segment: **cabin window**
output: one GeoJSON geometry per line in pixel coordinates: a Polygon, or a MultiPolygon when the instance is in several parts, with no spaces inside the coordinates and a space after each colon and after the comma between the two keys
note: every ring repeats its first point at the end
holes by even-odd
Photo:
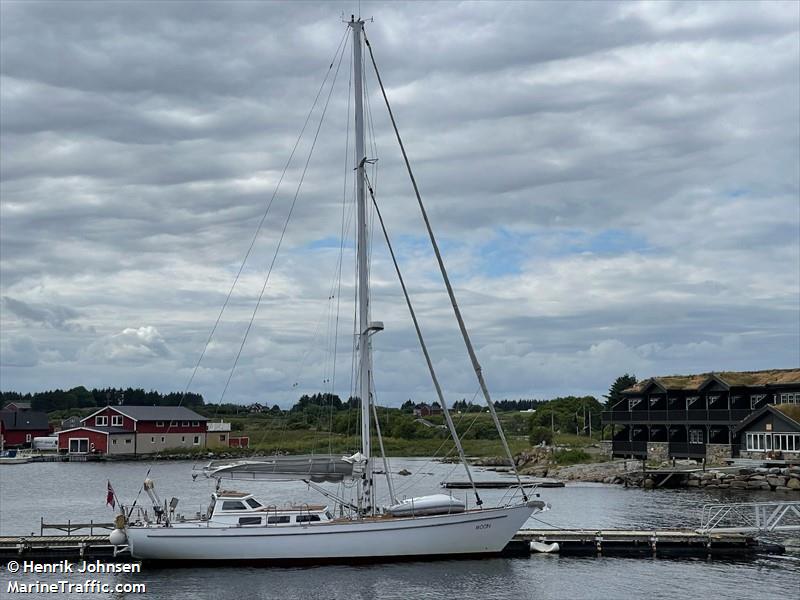
{"type": "Polygon", "coordinates": [[[262,521],[262,517],[240,517],[238,521],[239,525],[261,525],[262,521]]]}
{"type": "Polygon", "coordinates": [[[182,436],[181,439],[181,443],[185,443],[185,436],[182,436]]]}
{"type": "Polygon", "coordinates": [[[107,426],[108,422],[108,417],[106,416],[97,416],[95,419],[95,425],[98,426],[107,426]]]}
{"type": "Polygon", "coordinates": [[[308,515],[300,515],[296,516],[295,522],[300,523],[304,522],[321,521],[320,516],[316,514],[310,514],[308,515]]]}
{"type": "Polygon", "coordinates": [[[226,441],[226,436],[225,434],[221,434],[220,436],[219,434],[219,441],[222,442],[226,441]]]}
{"type": "Polygon", "coordinates": [[[199,426],[199,422],[197,421],[192,421],[192,426],[195,427],[199,426]]]}
{"type": "Polygon", "coordinates": [[[200,443],[200,436],[194,436],[193,443],[195,445],[199,445],[200,443]]]}
{"type": "Polygon", "coordinates": [[[760,402],[766,398],[766,394],[754,394],[750,396],[751,405],[751,409],[756,407],[760,402]]]}
{"type": "Polygon", "coordinates": [[[123,416],[121,415],[112,415],[111,420],[111,425],[114,426],[119,426],[119,427],[123,426],[123,416]]]}
{"type": "Polygon", "coordinates": [[[290,522],[290,517],[285,515],[278,516],[269,516],[267,520],[267,524],[285,524],[290,522]]]}
{"type": "Polygon", "coordinates": [[[800,434],[787,433],[785,434],[772,434],[773,440],[773,449],[788,452],[800,452],[800,434]]]}
{"type": "Polygon", "coordinates": [[[116,445],[117,443],[117,439],[112,439],[112,445],[116,445]]]}
{"type": "Polygon", "coordinates": [[[223,501],[222,510],[246,510],[246,506],[242,502],[236,501],[223,501]]]}
{"type": "Polygon", "coordinates": [[[189,421],[183,421],[181,424],[182,427],[188,427],[189,425],[189,421]]]}
{"type": "Polygon", "coordinates": [[[631,411],[641,402],[641,398],[634,398],[628,400],[628,407],[629,411],[631,411]]]}
{"type": "Polygon", "coordinates": [[[780,403],[790,403],[795,404],[800,403],[800,393],[781,393],[780,396],[780,403]]]}
{"type": "Polygon", "coordinates": [[[165,438],[163,435],[161,438],[161,442],[162,444],[165,443],[165,438]]]}
{"type": "Polygon", "coordinates": [[[689,429],[689,443],[694,444],[702,444],[704,440],[703,439],[703,431],[700,429],[689,429]]]}
{"type": "Polygon", "coordinates": [[[125,443],[128,444],[132,443],[130,438],[126,438],[128,439],[125,439],[125,443]]]}
{"type": "Polygon", "coordinates": [[[747,451],[764,451],[772,449],[772,437],[770,434],[760,433],[747,433],[746,435],[747,451]]]}
{"type": "Polygon", "coordinates": [[[161,428],[165,427],[164,426],[164,421],[157,421],[156,423],[156,427],[161,428]]]}
{"type": "Polygon", "coordinates": [[[175,427],[179,424],[178,423],[177,421],[170,421],[170,427],[175,427]]]}
{"type": "Polygon", "coordinates": [[[249,506],[254,509],[256,509],[262,507],[262,504],[252,498],[248,498],[246,501],[249,506]]]}
{"type": "Polygon", "coordinates": [[[154,444],[155,442],[155,437],[151,437],[151,444],[154,444]]]}

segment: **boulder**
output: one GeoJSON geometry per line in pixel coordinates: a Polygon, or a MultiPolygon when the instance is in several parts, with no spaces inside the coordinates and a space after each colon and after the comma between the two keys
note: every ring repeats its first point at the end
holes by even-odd
{"type": "Polygon", "coordinates": [[[773,467],[768,469],[769,474],[776,475],[780,474],[781,469],[778,467],[773,467]]]}
{"type": "Polygon", "coordinates": [[[701,480],[710,480],[715,479],[716,475],[714,472],[704,472],[700,477],[701,480]]]}
{"type": "Polygon", "coordinates": [[[776,492],[791,492],[792,490],[791,488],[784,486],[777,486],[775,489],[776,492]]]}
{"type": "Polygon", "coordinates": [[[767,481],[771,486],[776,487],[781,486],[785,486],[787,478],[782,476],[776,476],[772,475],[767,478],[767,481]]]}
{"type": "Polygon", "coordinates": [[[700,485],[700,480],[698,479],[689,479],[687,482],[687,486],[692,487],[699,487],[700,485]]]}
{"type": "Polygon", "coordinates": [[[752,475],[747,479],[750,481],[762,481],[766,479],[766,476],[762,475],[752,475]]]}
{"type": "Polygon", "coordinates": [[[643,481],[643,482],[642,486],[646,489],[652,489],[655,485],[655,481],[649,478],[648,478],[643,481]]]}
{"type": "Polygon", "coordinates": [[[789,489],[798,490],[800,490],[800,479],[792,477],[787,480],[786,485],[789,489]]]}
{"type": "Polygon", "coordinates": [[[765,481],[748,481],[747,484],[747,489],[764,489],[768,490],[771,489],[770,485],[765,481]]]}
{"type": "Polygon", "coordinates": [[[745,481],[739,480],[737,477],[737,479],[733,481],[730,483],[730,487],[734,489],[745,489],[748,487],[748,483],[745,481]]]}
{"type": "Polygon", "coordinates": [[[755,469],[755,472],[758,474],[767,474],[769,471],[769,469],[764,467],[759,467],[755,469]]]}

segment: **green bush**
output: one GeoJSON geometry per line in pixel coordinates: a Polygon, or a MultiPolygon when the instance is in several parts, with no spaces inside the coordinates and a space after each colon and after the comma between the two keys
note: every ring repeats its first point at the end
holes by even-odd
{"type": "Polygon", "coordinates": [[[536,426],[531,429],[529,441],[532,446],[539,445],[543,440],[548,445],[552,445],[553,439],[553,435],[552,430],[546,427],[536,426]]]}
{"type": "Polygon", "coordinates": [[[554,453],[553,458],[554,462],[561,465],[568,465],[588,462],[591,460],[591,456],[586,452],[580,449],[567,449],[569,450],[564,450],[554,453]]]}

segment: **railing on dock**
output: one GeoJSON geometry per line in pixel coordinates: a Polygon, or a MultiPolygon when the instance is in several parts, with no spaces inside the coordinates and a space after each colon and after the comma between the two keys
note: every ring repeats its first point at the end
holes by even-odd
{"type": "Polygon", "coordinates": [[[800,501],[785,501],[781,502],[709,504],[703,506],[699,531],[704,533],[713,532],[764,532],[787,531],[800,531],[800,501]]]}
{"type": "Polygon", "coordinates": [[[95,523],[92,519],[87,523],[74,523],[69,520],[65,523],[45,523],[42,516],[40,519],[40,535],[44,535],[44,530],[53,530],[65,532],[69,536],[73,532],[88,529],[90,536],[94,534],[94,530],[113,530],[115,527],[114,523],[95,523]]]}

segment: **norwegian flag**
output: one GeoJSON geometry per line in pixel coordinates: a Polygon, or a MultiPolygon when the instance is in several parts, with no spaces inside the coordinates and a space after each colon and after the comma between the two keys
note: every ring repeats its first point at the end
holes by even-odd
{"type": "Polygon", "coordinates": [[[113,488],[109,480],[108,479],[107,487],[107,491],[106,504],[111,506],[113,510],[116,504],[115,495],[113,488]]]}

